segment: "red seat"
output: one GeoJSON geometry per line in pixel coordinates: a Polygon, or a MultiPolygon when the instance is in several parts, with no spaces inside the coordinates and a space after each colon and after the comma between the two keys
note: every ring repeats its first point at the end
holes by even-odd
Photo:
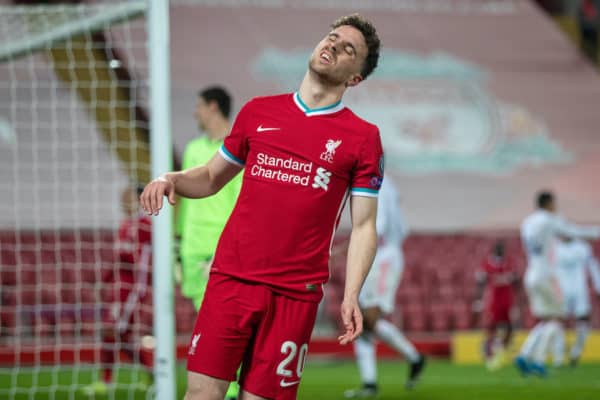
{"type": "Polygon", "coordinates": [[[0,313],[0,336],[14,336],[16,333],[16,309],[2,306],[0,313]]]}
{"type": "Polygon", "coordinates": [[[407,331],[423,331],[427,330],[428,326],[428,310],[421,304],[415,303],[417,304],[408,305],[402,309],[402,314],[403,328],[407,331]]]}
{"type": "Polygon", "coordinates": [[[451,330],[451,313],[450,309],[451,307],[450,303],[438,303],[436,304],[432,304],[430,308],[430,317],[431,323],[430,325],[433,331],[439,332],[451,330]]]}
{"type": "Polygon", "coordinates": [[[472,312],[470,306],[467,301],[457,302],[458,303],[453,304],[453,310],[454,328],[458,330],[465,330],[473,328],[472,321],[472,312]]]}

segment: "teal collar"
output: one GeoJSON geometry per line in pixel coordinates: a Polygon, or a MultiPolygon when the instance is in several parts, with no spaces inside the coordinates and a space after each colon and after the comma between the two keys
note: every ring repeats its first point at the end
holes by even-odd
{"type": "Polygon", "coordinates": [[[293,95],[294,102],[299,109],[307,116],[313,116],[330,114],[335,113],[341,110],[345,107],[341,101],[341,100],[335,103],[328,106],[312,109],[311,109],[304,103],[300,97],[298,92],[295,92],[293,95]]]}

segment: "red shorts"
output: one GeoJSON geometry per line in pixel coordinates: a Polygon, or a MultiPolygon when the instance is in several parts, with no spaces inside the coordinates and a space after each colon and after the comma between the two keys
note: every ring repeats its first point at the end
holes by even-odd
{"type": "Polygon", "coordinates": [[[488,326],[494,325],[502,323],[511,323],[510,313],[512,306],[512,299],[497,299],[494,301],[490,302],[490,304],[486,307],[487,315],[486,321],[488,326]]]}
{"type": "Polygon", "coordinates": [[[276,293],[266,286],[237,280],[229,276],[213,273],[209,279],[204,299],[197,318],[189,347],[187,370],[193,372],[200,373],[219,379],[231,381],[235,380],[238,367],[241,362],[240,384],[241,388],[253,394],[271,399],[295,399],[303,369],[309,342],[316,318],[318,303],[297,300],[276,293]]]}

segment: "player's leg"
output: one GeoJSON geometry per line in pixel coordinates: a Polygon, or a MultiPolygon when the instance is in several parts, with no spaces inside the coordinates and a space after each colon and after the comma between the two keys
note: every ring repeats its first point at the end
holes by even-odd
{"type": "Polygon", "coordinates": [[[547,316],[552,314],[553,310],[553,302],[551,301],[554,295],[549,281],[546,280],[542,281],[529,282],[526,278],[525,283],[525,287],[529,302],[530,308],[532,313],[539,321],[529,333],[520,350],[518,355],[515,359],[515,365],[521,372],[524,375],[535,371],[541,374],[544,369],[542,365],[537,364],[534,360],[536,356],[547,351],[547,340],[541,338],[546,338],[548,334],[547,321],[547,316]]]}
{"type": "Polygon", "coordinates": [[[494,357],[497,350],[496,341],[498,329],[498,324],[493,315],[490,315],[489,318],[490,319],[487,323],[485,337],[483,347],[483,351],[485,363],[486,367],[491,370],[495,369],[494,366],[494,357]]]}
{"type": "Polygon", "coordinates": [[[188,371],[187,376],[187,388],[184,400],[222,400],[225,396],[226,391],[230,381],[211,377],[207,375],[188,371]]]}
{"type": "Polygon", "coordinates": [[[344,398],[364,398],[375,397],[378,391],[377,382],[377,370],[376,347],[375,339],[372,332],[375,324],[380,317],[381,313],[378,307],[372,307],[367,309],[363,310],[363,317],[364,333],[354,341],[353,346],[360,377],[362,384],[360,388],[356,389],[351,389],[344,392],[344,398]]]}
{"type": "Polygon", "coordinates": [[[566,344],[565,329],[564,330],[565,322],[564,320],[559,321],[560,329],[556,333],[554,337],[550,346],[552,355],[553,365],[555,367],[559,367],[563,365],[566,344]]]}
{"type": "Polygon", "coordinates": [[[118,303],[113,303],[102,312],[102,325],[100,349],[100,364],[101,368],[99,378],[95,381],[83,388],[84,393],[88,396],[99,395],[104,395],[113,382],[113,371],[119,350],[118,333],[116,329],[115,316],[119,314],[120,307],[118,303]]]}
{"type": "Polygon", "coordinates": [[[576,318],[575,325],[575,330],[576,338],[569,355],[571,365],[575,367],[583,350],[590,328],[590,322],[591,306],[587,287],[583,287],[572,296],[572,300],[573,304],[572,308],[573,314],[576,318]]]}
{"type": "Polygon", "coordinates": [[[532,358],[534,350],[539,340],[541,334],[545,325],[546,321],[542,320],[539,320],[529,333],[526,338],[521,347],[518,355],[515,359],[515,365],[520,371],[523,375],[527,375],[531,372],[529,364],[532,358]]]}
{"type": "Polygon", "coordinates": [[[382,288],[381,283],[385,278],[384,274],[389,268],[389,264],[386,260],[384,249],[379,248],[372,266],[365,280],[359,296],[359,301],[363,315],[363,324],[365,333],[355,341],[353,345],[361,382],[361,387],[356,389],[352,389],[344,391],[344,397],[349,398],[363,398],[374,397],[377,393],[376,345],[373,332],[375,324],[381,315],[380,305],[381,301],[381,292],[382,288]]]}
{"type": "MultiPolygon", "coordinates": [[[[210,261],[212,260],[212,256],[204,254],[194,253],[181,253],[182,276],[181,289],[183,295],[191,299],[196,310],[199,310],[203,300],[208,280],[210,265],[210,261]]],[[[225,398],[228,400],[237,398],[239,391],[239,386],[236,380],[229,385],[225,398]]]]}
{"type": "MultiPolygon", "coordinates": [[[[493,315],[489,315],[486,319],[488,319],[485,324],[485,336],[483,344],[483,355],[487,365],[491,360],[493,356],[494,344],[495,339],[497,334],[497,324],[493,317],[493,315]]],[[[493,311],[489,311],[490,313],[493,311]]]]}
{"type": "Polygon", "coordinates": [[[406,384],[406,388],[409,389],[413,388],[423,370],[425,363],[425,358],[418,352],[414,346],[397,327],[386,319],[381,318],[377,321],[374,332],[382,341],[402,355],[409,361],[409,372],[406,384]]]}
{"type": "Polygon", "coordinates": [[[492,358],[488,360],[487,367],[493,371],[499,369],[506,363],[507,350],[512,337],[512,326],[510,313],[512,306],[512,300],[509,297],[496,299],[491,317],[497,332],[500,327],[501,337],[497,339],[497,333],[493,334],[492,348],[492,358]]]}
{"type": "Polygon", "coordinates": [[[249,345],[243,360],[240,381],[242,399],[262,399],[295,400],[302,375],[312,332],[317,315],[318,303],[302,301],[277,294],[272,293],[272,299],[256,328],[254,339],[249,345]]]}
{"type": "Polygon", "coordinates": [[[546,370],[545,361],[549,353],[550,347],[555,336],[560,330],[560,324],[556,318],[550,318],[546,323],[542,332],[540,335],[538,343],[533,353],[531,365],[530,367],[534,373],[540,376],[546,376],[547,372],[546,370]]]}
{"type": "Polygon", "coordinates": [[[422,371],[425,364],[425,359],[417,351],[413,345],[397,327],[386,319],[382,318],[383,315],[390,315],[394,311],[396,295],[401,279],[403,271],[402,256],[399,248],[392,246],[386,246],[378,250],[376,261],[380,266],[379,268],[380,272],[377,284],[377,306],[381,312],[372,330],[378,338],[407,359],[409,363],[409,371],[406,383],[406,388],[410,389],[415,385],[422,371]]]}
{"type": "Polygon", "coordinates": [[[265,317],[266,304],[271,295],[268,290],[258,285],[249,285],[220,274],[211,274],[204,299],[197,318],[192,335],[188,352],[188,383],[186,399],[223,400],[230,382],[236,379],[236,372],[247,349],[250,345],[256,328],[265,317]]]}
{"type": "Polygon", "coordinates": [[[378,388],[377,383],[377,370],[376,347],[375,340],[372,333],[366,332],[354,341],[354,350],[360,377],[362,383],[361,388],[349,390],[344,393],[344,397],[349,398],[358,398],[371,397],[377,395],[378,388]]]}
{"type": "Polygon", "coordinates": [[[540,296],[540,301],[538,313],[547,317],[548,321],[545,325],[533,354],[531,368],[534,372],[541,376],[546,376],[545,360],[550,352],[555,336],[559,334],[561,329],[560,319],[564,312],[563,298],[558,285],[552,278],[541,282],[538,289],[540,296]]]}
{"type": "Polygon", "coordinates": [[[587,338],[589,334],[590,326],[589,315],[585,315],[578,318],[575,323],[575,328],[576,338],[574,343],[570,351],[570,364],[575,367],[583,351],[587,338]]]}
{"type": "Polygon", "coordinates": [[[501,328],[501,336],[499,341],[496,346],[492,360],[490,364],[490,370],[496,370],[502,367],[506,364],[507,354],[508,348],[510,345],[512,337],[512,324],[510,320],[504,320],[500,322],[501,328]]]}

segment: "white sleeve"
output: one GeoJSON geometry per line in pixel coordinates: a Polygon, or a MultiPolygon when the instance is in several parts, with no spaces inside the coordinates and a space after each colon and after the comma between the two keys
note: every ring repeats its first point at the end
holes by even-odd
{"type": "Polygon", "coordinates": [[[392,241],[390,242],[402,241],[407,234],[407,228],[399,204],[399,197],[397,192],[390,182],[384,182],[379,192],[378,201],[378,208],[376,225],[377,229],[377,233],[379,237],[383,237],[385,241],[392,241]]]}
{"type": "Polygon", "coordinates": [[[553,218],[553,222],[554,228],[556,233],[571,237],[571,238],[594,239],[600,238],[600,227],[594,226],[582,226],[570,223],[566,221],[562,218],[557,216],[556,218],[553,218]]]}
{"type": "Polygon", "coordinates": [[[376,222],[376,226],[377,236],[380,237],[384,236],[387,231],[387,224],[389,223],[388,206],[389,200],[386,191],[382,185],[382,187],[378,195],[378,204],[376,222]]]}
{"type": "Polygon", "coordinates": [[[600,294],[600,266],[597,260],[594,256],[590,254],[587,263],[586,263],[591,276],[594,289],[596,293],[600,294]]]}

